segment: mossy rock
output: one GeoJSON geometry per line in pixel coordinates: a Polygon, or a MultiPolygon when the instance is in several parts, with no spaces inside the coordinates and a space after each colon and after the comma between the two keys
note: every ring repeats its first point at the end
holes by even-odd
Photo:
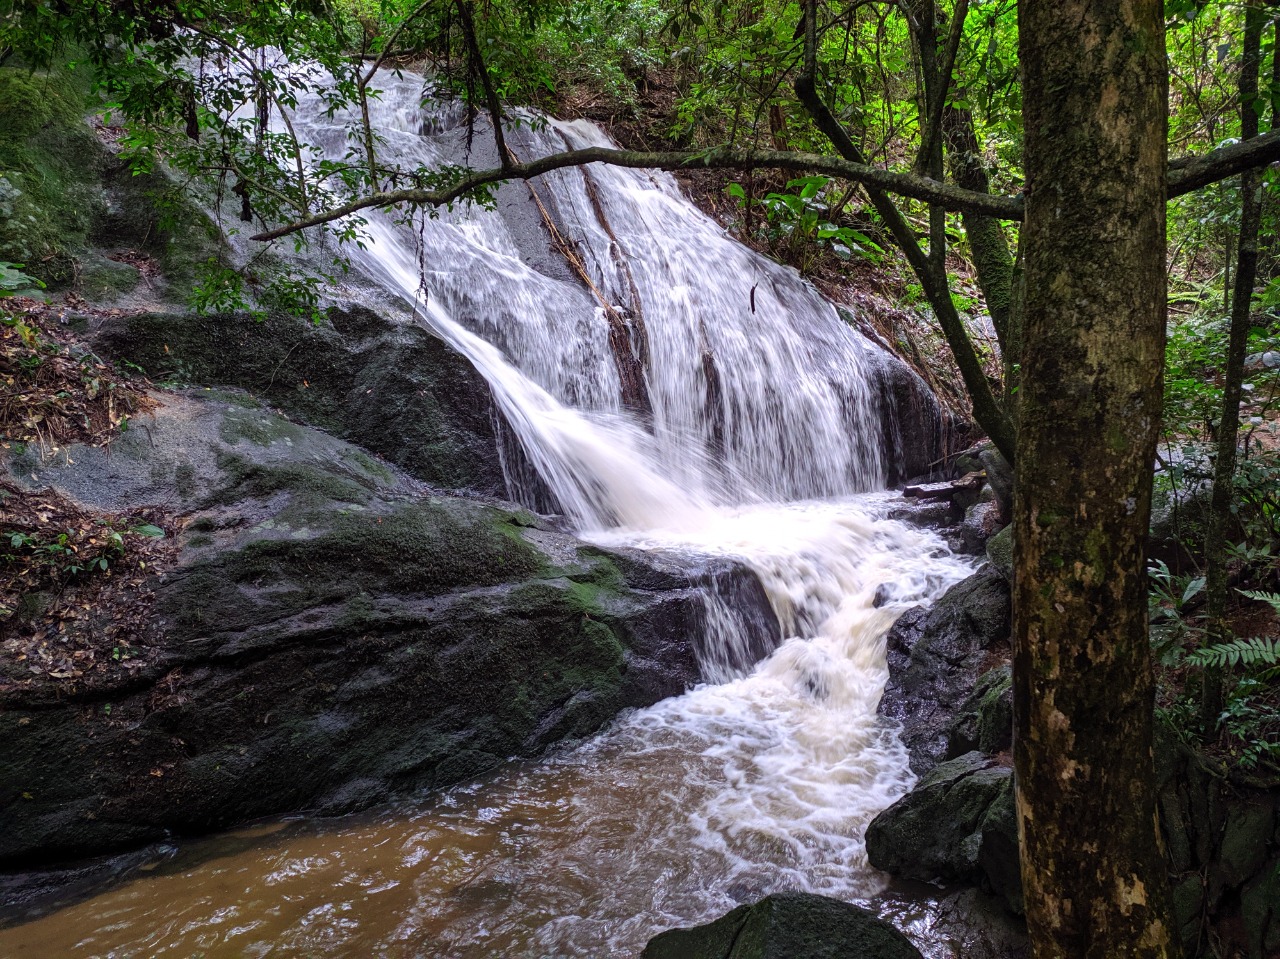
{"type": "MultiPolygon", "coordinates": [[[[180,504],[187,521],[176,564],[156,580],[142,668],[85,690],[50,681],[0,696],[0,816],[11,827],[0,832],[0,867],[22,868],[125,848],[172,834],[209,832],[266,815],[312,809],[339,812],[480,774],[513,756],[535,755],[558,741],[591,734],[627,707],[640,707],[680,692],[702,679],[696,651],[707,619],[695,575],[648,568],[638,555],[617,556],[550,529],[523,510],[440,494],[356,447],[271,413],[249,395],[174,395],[105,451],[74,447],[38,464],[19,458],[10,465],[16,480],[38,470],[40,481],[96,509],[125,509],[157,502],[180,504]]],[[[766,650],[780,631],[771,613],[753,641],[766,650]]],[[[732,586],[750,574],[724,565],[716,588],[732,586]]],[[[757,580],[758,603],[769,607],[757,580]]]]}
{"type": "Polygon", "coordinates": [[[987,558],[1008,582],[1012,583],[1013,575],[1013,529],[1011,524],[1003,528],[986,542],[985,549],[987,558]]]}
{"type": "Polygon", "coordinates": [[[78,284],[79,292],[92,301],[108,300],[134,290],[142,280],[141,274],[137,268],[125,263],[112,260],[102,256],[88,256],[78,266],[78,284]]]}
{"type": "Polygon", "coordinates": [[[85,90],[67,73],[37,73],[18,68],[0,68],[0,211],[0,260],[24,263],[28,274],[55,288],[70,286],[76,278],[75,257],[84,251],[97,214],[106,206],[100,183],[104,151],[82,119],[87,105],[85,90]]]}
{"type": "Polygon", "coordinates": [[[74,288],[92,300],[109,300],[134,290],[141,278],[136,268],[106,259],[102,254],[128,248],[153,256],[164,274],[157,290],[173,302],[187,302],[196,286],[204,264],[219,257],[216,227],[182,187],[160,168],[139,172],[111,153],[96,137],[85,116],[99,104],[90,98],[91,76],[89,70],[38,72],[17,68],[0,68],[0,260],[25,264],[26,272],[56,291],[74,288]]]}
{"type": "Polygon", "coordinates": [[[642,959],[854,959],[921,959],[921,953],[893,926],[861,907],[825,897],[799,892],[773,894],[754,904],[741,906],[711,923],[687,929],[670,930],[651,939],[642,954],[642,959]]]}
{"type": "Polygon", "coordinates": [[[1012,679],[1012,668],[1006,665],[991,670],[980,677],[973,692],[961,707],[949,733],[947,759],[975,750],[988,754],[995,754],[1012,749],[1013,722],[1012,679]]]}
{"type": "Polygon", "coordinates": [[[909,793],[873,819],[866,832],[867,855],[872,865],[893,875],[916,880],[979,883],[984,875],[978,858],[989,813],[1000,812],[997,801],[1012,790],[1012,770],[980,753],[972,752],[939,765],[909,793]]]}

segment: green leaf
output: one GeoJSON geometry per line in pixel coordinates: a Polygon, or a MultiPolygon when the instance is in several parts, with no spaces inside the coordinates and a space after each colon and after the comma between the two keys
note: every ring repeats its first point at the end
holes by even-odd
{"type": "Polygon", "coordinates": [[[143,524],[133,528],[129,531],[140,535],[155,538],[162,538],[166,535],[162,529],[152,524],[143,524]]]}

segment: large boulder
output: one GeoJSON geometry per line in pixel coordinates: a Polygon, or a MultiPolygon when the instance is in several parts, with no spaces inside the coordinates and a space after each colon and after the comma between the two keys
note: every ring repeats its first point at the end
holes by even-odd
{"type": "Polygon", "coordinates": [[[624,708],[646,705],[700,681],[699,639],[706,617],[703,585],[732,592],[753,611],[751,656],[770,650],[780,633],[758,580],[724,561],[689,570],[588,546],[520,510],[439,494],[348,443],[291,422],[240,393],[169,396],[153,417],[136,419],[109,452],[76,446],[43,463],[29,453],[11,465],[13,478],[50,487],[94,509],[110,511],[163,502],[184,524],[173,565],[154,578],[145,642],[129,650],[130,661],[78,681],[0,676],[0,867],[22,869],[133,846],[174,833],[197,833],[295,809],[345,812],[412,788],[447,785],[561,740],[593,732],[624,708]]]}
{"type": "Polygon", "coordinates": [[[975,751],[939,765],[910,792],[876,817],[868,827],[866,835],[867,856],[872,865],[896,876],[919,880],[981,884],[984,880],[1016,908],[1021,905],[1016,829],[1012,801],[1012,768],[975,751]]]}
{"type": "Polygon", "coordinates": [[[946,757],[951,728],[982,673],[1008,650],[1011,622],[1011,605],[1008,581],[994,568],[986,565],[974,575],[952,587],[931,609],[915,608],[904,613],[886,636],[886,646],[890,676],[878,710],[881,714],[902,724],[901,738],[909,750],[912,771],[923,776],[946,757]]]}
{"type": "Polygon", "coordinates": [[[499,452],[503,429],[486,382],[464,358],[423,327],[388,310],[349,304],[331,309],[320,324],[279,313],[259,319],[246,314],[204,316],[185,312],[127,314],[104,317],[84,330],[100,353],[142,367],[153,380],[204,386],[232,386],[246,389],[297,419],[359,445],[435,486],[493,496],[507,496],[499,452]]]}
{"type": "Polygon", "coordinates": [[[711,923],[687,929],[669,930],[651,939],[642,954],[642,959],[921,959],[921,954],[901,932],[865,909],[829,898],[805,893],[790,892],[771,895],[754,904],[742,906],[711,923]]]}

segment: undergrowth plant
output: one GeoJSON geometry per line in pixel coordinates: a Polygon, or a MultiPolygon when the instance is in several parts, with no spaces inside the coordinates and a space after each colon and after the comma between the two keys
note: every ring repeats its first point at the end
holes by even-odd
{"type": "Polygon", "coordinates": [[[885,251],[863,232],[830,221],[839,217],[842,202],[837,201],[834,209],[827,201],[831,178],[824,176],[809,176],[793,179],[786,184],[787,192],[770,192],[762,198],[750,198],[743,186],[736,182],[728,184],[726,191],[744,212],[750,207],[762,212],[764,221],[759,231],[772,258],[795,265],[803,273],[810,273],[822,252],[829,252],[842,260],[857,257],[876,263],[880,262],[885,251]]]}
{"type": "MultiPolygon", "coordinates": [[[[1236,767],[1252,774],[1280,775],[1280,639],[1270,636],[1237,637],[1203,646],[1204,629],[1194,622],[1192,606],[1204,587],[1204,577],[1174,574],[1165,563],[1153,562],[1149,595],[1153,657],[1169,676],[1180,679],[1182,693],[1160,710],[1167,724],[1184,737],[1195,728],[1198,711],[1194,701],[1204,669],[1230,672],[1216,731],[1218,746],[1236,767]]],[[[1236,590],[1250,600],[1267,603],[1280,617],[1280,593],[1254,590],[1236,590]]]]}

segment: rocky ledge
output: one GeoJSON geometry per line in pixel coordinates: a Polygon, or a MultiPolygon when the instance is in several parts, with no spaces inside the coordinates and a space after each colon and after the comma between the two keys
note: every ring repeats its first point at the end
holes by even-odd
{"type": "Polygon", "coordinates": [[[154,572],[145,639],[114,672],[80,684],[4,676],[0,709],[0,868],[22,870],[135,846],[164,837],[213,830],[270,814],[306,809],[334,813],[365,806],[409,789],[445,785],[600,727],[620,711],[676,694],[698,680],[706,583],[735,594],[752,636],[750,656],[764,656],[777,641],[778,627],[758,580],[734,564],[714,562],[692,569],[587,545],[517,508],[443,494],[342,440],[290,421],[243,392],[198,390],[159,396],[155,413],[135,420],[109,451],[76,446],[42,462],[31,449],[10,464],[12,476],[105,512],[161,504],[180,526],[172,564],[154,572]]]}

